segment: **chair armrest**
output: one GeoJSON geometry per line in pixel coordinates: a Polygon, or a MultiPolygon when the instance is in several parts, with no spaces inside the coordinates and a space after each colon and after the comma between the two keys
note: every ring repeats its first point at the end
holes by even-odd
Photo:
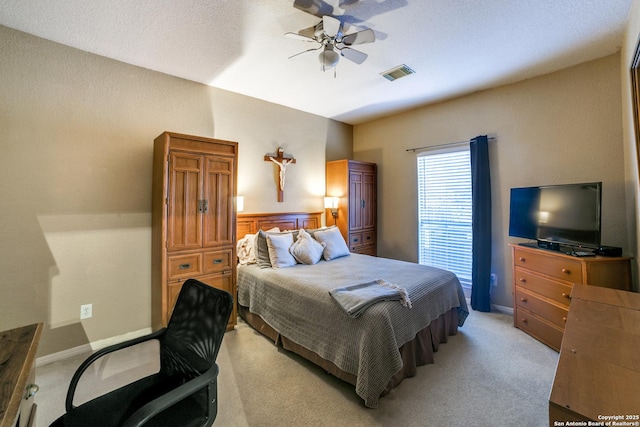
{"type": "Polygon", "coordinates": [[[201,375],[185,383],[173,390],[153,400],[140,408],[123,423],[121,427],[138,427],[143,425],[152,418],[168,408],[205,387],[210,383],[217,378],[219,370],[218,365],[214,363],[215,364],[201,375]]]}
{"type": "Polygon", "coordinates": [[[77,369],[72,378],[67,394],[65,404],[66,411],[69,412],[74,408],[73,403],[73,398],[80,379],[83,374],[95,361],[104,356],[113,352],[148,341],[159,338],[165,332],[166,328],[162,328],[155,332],[144,336],[132,339],[100,349],[87,358],[77,369]]]}

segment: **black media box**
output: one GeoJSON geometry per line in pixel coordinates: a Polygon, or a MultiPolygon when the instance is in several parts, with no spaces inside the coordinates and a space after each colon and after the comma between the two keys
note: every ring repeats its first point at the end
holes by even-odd
{"type": "Polygon", "coordinates": [[[622,256],[622,248],[620,247],[605,246],[601,246],[594,250],[594,253],[597,255],[613,257],[618,257],[622,256]]]}
{"type": "Polygon", "coordinates": [[[551,250],[558,251],[560,250],[560,246],[559,243],[544,241],[538,240],[537,245],[539,248],[551,250]]]}

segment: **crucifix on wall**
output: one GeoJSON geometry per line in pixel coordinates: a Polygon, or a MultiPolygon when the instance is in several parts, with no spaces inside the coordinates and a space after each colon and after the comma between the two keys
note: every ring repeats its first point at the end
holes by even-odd
{"type": "Polygon", "coordinates": [[[264,160],[272,162],[279,167],[279,175],[277,196],[278,198],[278,202],[283,202],[283,198],[285,182],[286,169],[289,164],[296,163],[295,158],[289,156],[285,156],[283,148],[277,148],[277,155],[272,155],[268,154],[264,156],[264,160]]]}

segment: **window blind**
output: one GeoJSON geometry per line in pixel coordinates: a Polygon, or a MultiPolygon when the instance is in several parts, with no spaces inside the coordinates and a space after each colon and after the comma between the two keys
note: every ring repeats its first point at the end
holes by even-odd
{"type": "Polygon", "coordinates": [[[445,269],[455,273],[463,286],[471,287],[472,267],[472,204],[470,158],[468,145],[462,148],[458,147],[453,151],[438,151],[421,153],[417,158],[418,190],[419,263],[445,269]]]}

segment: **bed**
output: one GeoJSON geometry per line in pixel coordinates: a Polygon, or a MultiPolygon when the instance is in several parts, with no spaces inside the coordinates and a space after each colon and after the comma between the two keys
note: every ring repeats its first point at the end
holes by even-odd
{"type": "MultiPolygon", "coordinates": [[[[238,306],[240,315],[248,324],[286,349],[294,352],[320,366],[328,372],[353,385],[367,407],[378,407],[379,399],[406,378],[415,375],[416,367],[434,362],[433,352],[464,324],[468,311],[462,288],[456,276],[451,272],[417,264],[354,253],[309,265],[297,264],[282,268],[265,268],[253,263],[238,266],[238,306]],[[405,290],[409,305],[400,300],[381,301],[371,305],[356,317],[347,313],[329,291],[380,280],[405,290]]],[[[318,229],[321,213],[238,215],[238,237],[277,227],[281,230],[318,229]]]]}

